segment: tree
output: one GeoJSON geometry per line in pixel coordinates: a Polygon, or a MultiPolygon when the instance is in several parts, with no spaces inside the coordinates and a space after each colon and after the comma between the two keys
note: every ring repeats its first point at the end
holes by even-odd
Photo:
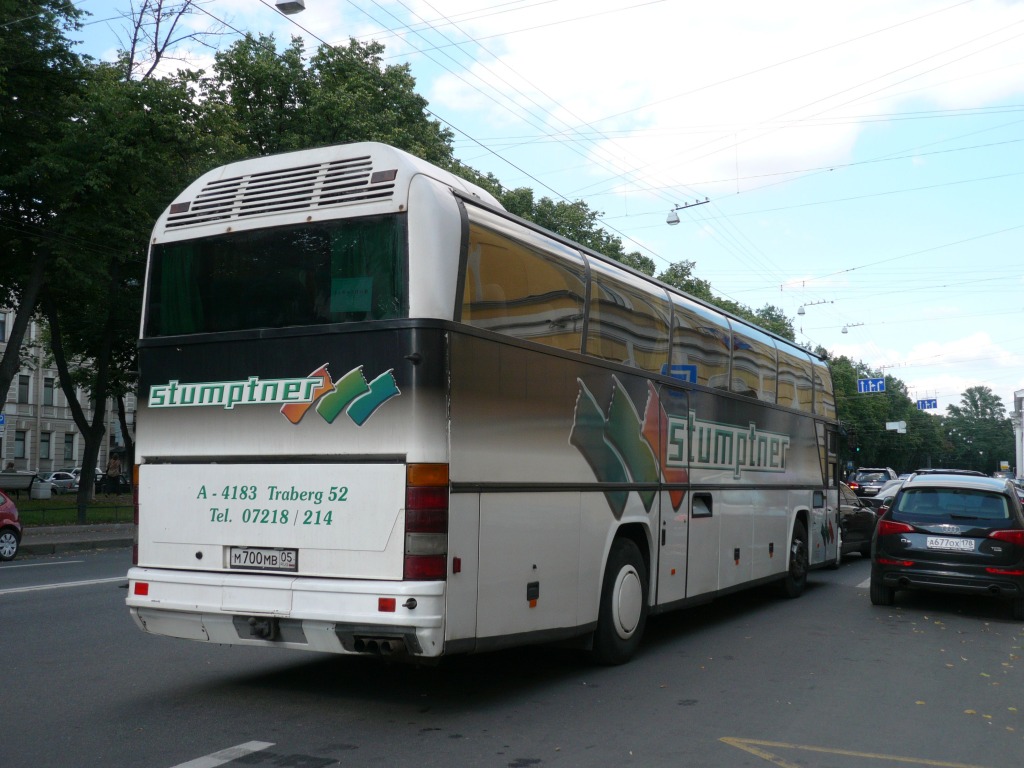
{"type": "Polygon", "coordinates": [[[51,266],[51,255],[55,242],[51,224],[60,198],[48,184],[48,151],[54,135],[69,116],[65,108],[66,98],[79,90],[82,61],[74,52],[66,34],[78,28],[81,12],[66,0],[17,1],[0,0],[0,135],[0,305],[18,307],[0,366],[0,402],[4,402],[21,362],[20,353],[29,324],[36,313],[39,294],[51,266]]]}
{"type": "Polygon", "coordinates": [[[990,474],[999,468],[999,460],[1011,461],[1014,456],[1014,441],[1012,423],[1006,416],[1006,411],[1001,399],[986,386],[976,386],[967,389],[961,396],[960,405],[948,405],[945,423],[950,458],[958,468],[975,469],[990,474]]]}
{"type": "MultiPolygon", "coordinates": [[[[188,78],[127,80],[123,63],[93,65],[84,72],[84,92],[69,99],[69,110],[76,118],[65,122],[52,144],[50,158],[55,169],[51,183],[60,191],[61,204],[56,210],[51,229],[60,236],[54,251],[56,269],[43,292],[53,357],[73,415],[85,441],[84,467],[95,467],[104,435],[104,409],[109,397],[122,404],[124,395],[135,389],[135,353],[146,252],[152,224],[181,188],[215,162],[218,153],[234,151],[234,146],[224,139],[224,117],[194,100],[188,78]],[[94,410],[88,415],[76,404],[78,387],[88,391],[94,410]]],[[[92,473],[84,472],[79,495],[79,519],[84,521],[86,505],[91,495],[92,473]]],[[[131,435],[125,431],[126,448],[131,449],[131,435]]]]}
{"type": "Polygon", "coordinates": [[[415,82],[407,65],[382,65],[383,45],[373,42],[364,44],[352,39],[347,47],[322,45],[307,63],[302,39],[297,37],[279,54],[273,35],[246,36],[216,56],[212,76],[201,80],[202,99],[231,113],[236,140],[244,155],[261,155],[355,141],[384,141],[441,166],[452,163],[451,133],[429,117],[426,100],[415,93],[415,82]]]}

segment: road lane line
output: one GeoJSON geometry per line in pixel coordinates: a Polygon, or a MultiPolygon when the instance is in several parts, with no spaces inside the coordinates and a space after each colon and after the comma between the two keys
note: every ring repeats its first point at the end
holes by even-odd
{"type": "Polygon", "coordinates": [[[870,586],[870,577],[862,582],[856,585],[856,588],[864,589],[868,589],[870,586]]]}
{"type": "Polygon", "coordinates": [[[174,766],[172,768],[215,768],[247,755],[264,750],[274,745],[273,743],[257,741],[251,741],[227,749],[174,766]]]}
{"type": "Polygon", "coordinates": [[[5,565],[3,569],[12,569],[38,567],[48,567],[75,564],[80,564],[86,561],[82,560],[66,560],[68,561],[28,563],[18,563],[5,565]]]}
{"type": "Polygon", "coordinates": [[[0,590],[0,596],[4,595],[66,588],[118,582],[127,582],[126,576],[118,576],[109,578],[51,584],[40,585],[0,590]]]}
{"type": "Polygon", "coordinates": [[[783,758],[762,748],[767,747],[777,750],[785,750],[800,751],[858,758],[862,761],[872,760],[921,766],[932,768],[985,768],[979,765],[905,757],[892,755],[853,751],[841,749],[732,737],[721,737],[719,741],[754,755],[781,768],[798,768],[805,763],[799,765],[789,762],[783,758]]]}

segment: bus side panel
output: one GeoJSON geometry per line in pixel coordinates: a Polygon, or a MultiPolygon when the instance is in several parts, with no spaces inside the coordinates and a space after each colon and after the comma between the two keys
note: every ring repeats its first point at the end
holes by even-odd
{"type": "Polygon", "coordinates": [[[723,490],[718,493],[714,512],[719,518],[720,545],[718,563],[718,589],[724,589],[740,585],[750,580],[752,572],[751,564],[754,552],[754,535],[755,521],[766,505],[766,492],[749,489],[723,490]]]}
{"type": "Polygon", "coordinates": [[[576,493],[491,493],[482,496],[481,503],[478,633],[481,638],[578,626],[577,608],[580,512],[580,495],[576,493]]]}
{"type": "Polygon", "coordinates": [[[754,529],[751,578],[760,579],[784,573],[787,567],[787,556],[790,531],[791,510],[797,507],[797,496],[806,499],[808,491],[795,492],[783,490],[768,492],[760,492],[754,523],[754,529]]]}
{"type": "MultiPolygon", "coordinates": [[[[691,504],[687,596],[691,597],[739,585],[748,580],[783,574],[787,569],[790,532],[798,510],[810,510],[814,490],[823,486],[813,417],[766,407],[754,400],[720,396],[696,390],[690,396],[690,462],[691,504]]],[[[812,525],[809,533],[811,548],[829,537],[828,529],[812,525]]]]}
{"type": "Polygon", "coordinates": [[[479,543],[480,539],[480,494],[476,493],[451,494],[449,509],[449,528],[448,539],[449,571],[446,593],[446,610],[445,635],[446,643],[454,641],[470,641],[465,649],[472,652],[477,634],[477,590],[480,561],[479,543]]]}
{"type": "Polygon", "coordinates": [[[614,494],[621,506],[614,508],[607,494],[596,491],[598,482],[617,479],[598,475],[604,465],[587,463],[597,449],[611,455],[605,442],[603,420],[614,391],[629,386],[627,411],[636,423],[632,436],[636,439],[642,426],[633,412],[646,395],[646,381],[562,357],[528,349],[490,337],[452,333],[451,474],[453,497],[480,492],[480,563],[478,605],[478,636],[482,639],[508,634],[581,627],[596,621],[605,557],[617,527],[635,520],[648,528],[657,508],[646,509],[639,493],[626,491],[614,494]]]}

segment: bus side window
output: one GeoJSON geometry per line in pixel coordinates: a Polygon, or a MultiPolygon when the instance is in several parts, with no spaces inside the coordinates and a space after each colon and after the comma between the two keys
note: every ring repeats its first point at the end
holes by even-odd
{"type": "Polygon", "coordinates": [[[592,283],[587,342],[587,353],[599,358],[625,364],[645,371],[659,373],[666,369],[669,359],[669,326],[670,308],[666,292],[658,286],[646,283],[639,278],[627,273],[613,275],[609,266],[595,260],[591,262],[592,283]]]}
{"type": "Polygon", "coordinates": [[[832,380],[826,365],[823,361],[813,360],[812,364],[814,380],[814,412],[818,415],[828,419],[835,419],[837,415],[836,410],[835,396],[832,387],[832,380]]]}
{"type": "Polygon", "coordinates": [[[777,387],[777,369],[776,348],[772,338],[754,329],[747,328],[740,334],[734,330],[732,337],[732,372],[731,387],[732,391],[753,397],[764,402],[775,403],[777,387]]]}
{"type": "Polygon", "coordinates": [[[584,266],[578,253],[565,249],[559,244],[487,212],[470,208],[470,225],[467,263],[461,309],[461,321],[472,326],[574,352],[580,352],[582,344],[584,281],[584,266]],[[474,219],[487,219],[487,227],[474,219]]]}
{"type": "Polygon", "coordinates": [[[730,352],[731,329],[725,318],[683,296],[672,294],[673,310],[673,322],[671,342],[672,365],[689,374],[694,383],[721,389],[729,389],[730,352]]]}
{"type": "Polygon", "coordinates": [[[810,413],[813,407],[813,393],[811,365],[810,358],[805,356],[800,357],[792,353],[779,348],[778,353],[779,360],[778,387],[778,404],[793,408],[810,413]]]}

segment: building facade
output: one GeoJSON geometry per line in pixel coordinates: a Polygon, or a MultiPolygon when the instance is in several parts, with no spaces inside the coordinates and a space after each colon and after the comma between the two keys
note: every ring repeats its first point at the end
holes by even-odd
{"type": "MultiPolygon", "coordinates": [[[[57,369],[48,363],[41,325],[33,320],[28,330],[22,349],[22,365],[14,379],[3,404],[3,423],[0,427],[0,466],[6,467],[13,462],[15,470],[41,473],[55,470],[81,467],[85,449],[85,441],[73,418],[66,396],[60,386],[57,369]]],[[[105,437],[98,459],[99,469],[104,468],[112,452],[124,451],[125,443],[114,402],[109,399],[105,406],[105,437]]],[[[0,356],[5,352],[14,318],[14,310],[0,308],[0,356]]],[[[134,429],[135,397],[130,394],[126,399],[126,413],[129,430],[134,429]]],[[[87,415],[93,418],[88,393],[79,389],[77,397],[87,415]]]]}

